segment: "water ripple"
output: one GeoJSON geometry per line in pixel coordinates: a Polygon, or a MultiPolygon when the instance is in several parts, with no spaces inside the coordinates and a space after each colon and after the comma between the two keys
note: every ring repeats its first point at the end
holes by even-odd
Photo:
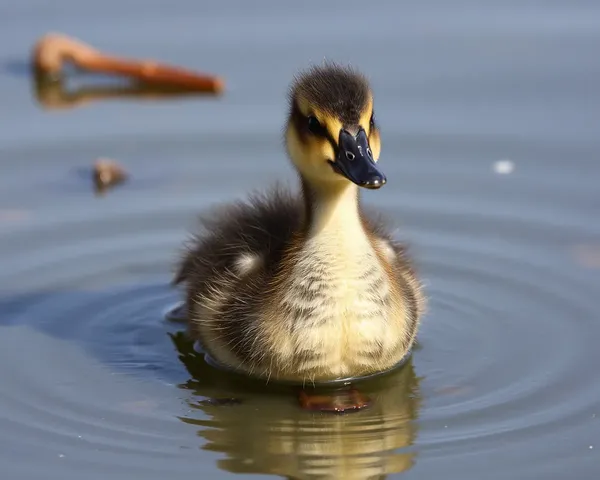
{"type": "MultiPolygon", "coordinates": [[[[47,349],[29,354],[28,362],[18,362],[20,342],[4,350],[1,371],[10,387],[0,389],[0,421],[15,439],[13,450],[29,447],[81,454],[88,451],[182,459],[194,443],[186,433],[190,425],[197,429],[203,450],[226,455],[219,467],[236,472],[274,473],[292,476],[335,474],[355,479],[412,469],[416,460],[415,441],[422,456],[482,451],[504,442],[523,444],[585,423],[600,399],[600,383],[591,380],[599,357],[593,334],[598,332],[595,290],[573,267],[551,261],[528,243],[507,249],[504,242],[478,242],[467,236],[421,227],[415,234],[419,250],[428,253],[421,263],[431,299],[431,311],[424,321],[419,347],[410,363],[398,372],[361,387],[377,401],[373,410],[346,417],[313,418],[298,410],[289,390],[264,391],[216,372],[197,355],[177,325],[165,321],[163,313],[179,296],[166,285],[180,236],[159,219],[170,216],[172,207],[146,214],[127,212],[95,217],[92,223],[81,218],[31,226],[8,233],[3,239],[4,287],[0,301],[1,323],[21,341],[47,349]],[[162,412],[150,397],[107,405],[98,397],[83,393],[70,377],[84,375],[89,367],[65,362],[58,345],[65,340],[83,349],[115,379],[136,379],[180,391],[177,409],[172,397],[162,412]],[[42,334],[55,338],[57,343],[29,339],[42,334]],[[171,421],[176,420],[186,430],[175,429],[171,421]],[[238,399],[214,404],[210,399],[238,399]]],[[[530,236],[547,228],[532,217],[527,224],[530,236]]],[[[492,215],[478,229],[497,223],[492,215]]],[[[427,220],[429,212],[420,207],[419,215],[427,220]]],[[[408,208],[402,214],[409,218],[416,212],[408,208]]]]}
{"type": "Polygon", "coordinates": [[[101,2],[64,2],[60,11],[47,2],[36,2],[37,16],[26,2],[0,3],[0,105],[9,114],[0,131],[0,456],[3,478],[120,479],[222,479],[244,474],[303,479],[459,478],[463,480],[597,478],[600,443],[600,354],[599,169],[599,3],[586,0],[571,2],[379,2],[372,9],[357,1],[286,4],[271,2],[181,2],[176,10],[164,2],[101,2]],[[260,385],[211,368],[195,350],[179,324],[165,320],[165,311],[180,299],[168,285],[175,258],[197,211],[216,201],[232,199],[277,178],[295,179],[283,158],[280,135],[287,82],[298,68],[324,57],[359,65],[373,80],[383,141],[382,160],[389,183],[378,192],[365,192],[365,199],[399,222],[398,235],[408,240],[426,281],[431,305],[420,332],[418,348],[403,368],[359,386],[374,402],[372,408],[347,416],[316,415],[300,410],[290,387],[260,385]],[[29,84],[13,68],[49,22],[106,50],[157,58],[221,73],[230,85],[224,97],[170,102],[93,102],[81,108],[58,112],[38,109],[29,84]],[[120,160],[131,174],[130,181],[100,198],[90,190],[89,166],[98,155],[120,160]],[[504,158],[515,168],[499,176],[492,166],[504,158]]]}

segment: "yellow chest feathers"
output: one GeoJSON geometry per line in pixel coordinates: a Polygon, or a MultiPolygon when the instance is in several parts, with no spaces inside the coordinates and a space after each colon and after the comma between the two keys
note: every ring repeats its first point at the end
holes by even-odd
{"type": "Polygon", "coordinates": [[[386,316],[385,304],[389,297],[389,283],[384,269],[369,242],[356,242],[350,246],[326,239],[317,238],[308,241],[297,257],[297,261],[290,274],[282,306],[296,314],[295,322],[306,326],[326,323],[345,324],[379,316],[386,316]]]}
{"type": "Polygon", "coordinates": [[[399,359],[404,352],[397,351],[402,335],[403,319],[393,298],[390,279],[371,245],[365,237],[363,241],[358,240],[350,245],[336,241],[332,238],[317,238],[309,240],[297,257],[297,261],[291,271],[279,305],[280,319],[287,324],[288,335],[277,347],[278,355],[283,362],[293,362],[294,373],[304,373],[308,377],[342,376],[389,366],[399,359]]]}

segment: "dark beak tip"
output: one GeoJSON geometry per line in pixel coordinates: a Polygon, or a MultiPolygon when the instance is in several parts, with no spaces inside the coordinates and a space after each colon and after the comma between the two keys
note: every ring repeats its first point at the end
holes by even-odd
{"type": "Polygon", "coordinates": [[[362,184],[361,186],[365,188],[372,189],[378,189],[384,185],[386,184],[387,180],[385,177],[381,177],[377,176],[363,183],[362,184]]]}

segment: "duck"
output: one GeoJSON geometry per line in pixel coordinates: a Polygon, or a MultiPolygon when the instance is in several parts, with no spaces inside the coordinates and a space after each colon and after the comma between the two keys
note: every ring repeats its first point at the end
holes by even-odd
{"type": "Polygon", "coordinates": [[[218,205],[200,217],[200,228],[186,242],[172,283],[184,289],[188,333],[216,363],[243,374],[272,381],[296,382],[304,385],[368,376],[393,369],[411,352],[426,305],[425,293],[406,245],[397,241],[390,226],[380,214],[366,209],[361,200],[362,189],[377,190],[387,184],[387,178],[380,165],[381,134],[374,110],[374,93],[366,76],[352,66],[328,62],[305,69],[295,75],[289,88],[287,120],[284,125],[283,143],[289,159],[298,176],[299,189],[294,190],[276,183],[263,191],[252,191],[246,199],[218,205]]]}

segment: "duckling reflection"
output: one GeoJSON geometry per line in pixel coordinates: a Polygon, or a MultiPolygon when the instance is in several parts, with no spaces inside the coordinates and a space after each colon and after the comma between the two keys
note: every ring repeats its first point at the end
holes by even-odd
{"type": "Polygon", "coordinates": [[[203,361],[202,356],[194,351],[192,341],[182,332],[171,337],[179,352],[182,361],[192,378],[182,387],[193,391],[200,399],[190,405],[199,414],[180,418],[185,423],[199,427],[198,435],[206,441],[201,448],[225,454],[218,464],[224,470],[235,473],[273,474],[288,478],[303,479],[325,478],[358,480],[386,478],[390,474],[406,471],[414,465],[416,453],[410,449],[417,434],[416,421],[420,409],[419,379],[416,375],[410,358],[402,368],[388,375],[366,383],[360,388],[374,399],[372,408],[348,415],[315,414],[299,409],[287,387],[269,387],[241,376],[225,374],[215,370],[203,361]]]}

